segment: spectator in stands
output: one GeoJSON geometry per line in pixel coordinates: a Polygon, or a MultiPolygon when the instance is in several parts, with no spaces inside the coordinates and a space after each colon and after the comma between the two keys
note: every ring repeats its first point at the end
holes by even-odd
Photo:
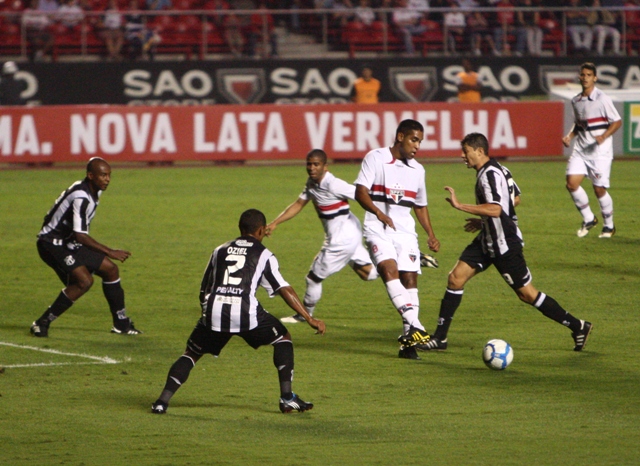
{"type": "Polygon", "coordinates": [[[424,34],[428,28],[423,22],[426,18],[427,12],[429,8],[429,4],[427,0],[397,0],[397,7],[394,9],[392,18],[393,24],[403,38],[405,52],[410,55],[415,55],[415,48],[413,42],[413,36],[418,36],[424,34]]]}
{"type": "Polygon", "coordinates": [[[371,67],[367,65],[362,67],[360,78],[355,79],[352,90],[352,99],[353,103],[371,104],[379,102],[379,95],[381,84],[379,80],[373,77],[373,72],[371,67]]]}
{"type": "Polygon", "coordinates": [[[447,51],[454,54],[457,54],[457,42],[464,40],[466,25],[466,16],[459,8],[457,1],[453,0],[449,0],[447,6],[453,10],[444,13],[444,24],[447,41],[447,51]]]}
{"type": "Polygon", "coordinates": [[[38,10],[42,12],[46,12],[50,13],[57,12],[58,8],[60,7],[60,3],[56,0],[39,0],[38,5],[38,10]]]}
{"type": "MultiPolygon", "coordinates": [[[[221,12],[227,11],[230,9],[230,5],[226,1],[222,0],[210,0],[204,4],[203,9],[208,10],[206,11],[221,12]]],[[[213,14],[207,15],[207,18],[216,26],[220,28],[225,27],[225,23],[227,16],[222,14],[213,14]]],[[[239,19],[238,15],[234,16],[239,19]]]]}
{"type": "Polygon", "coordinates": [[[587,19],[587,23],[592,27],[596,37],[596,48],[598,55],[603,55],[607,37],[610,37],[612,41],[612,49],[614,54],[620,55],[621,51],[620,47],[621,37],[621,33],[616,27],[616,21],[617,13],[602,8],[600,0],[593,0],[592,7],[600,9],[589,12],[587,19]]]}
{"type": "Polygon", "coordinates": [[[456,84],[458,88],[458,98],[459,102],[470,103],[474,103],[481,102],[481,86],[479,80],[479,76],[468,59],[463,59],[462,62],[463,70],[456,75],[456,84]]]}
{"type": "Polygon", "coordinates": [[[173,5],[172,4],[172,0],[146,0],[146,9],[151,11],[168,10],[172,9],[173,5]]]}
{"type": "Polygon", "coordinates": [[[261,57],[268,58],[269,56],[274,57],[278,55],[278,51],[277,36],[274,30],[274,21],[272,16],[268,11],[264,3],[262,1],[258,6],[257,11],[251,15],[249,28],[247,33],[248,37],[247,52],[250,57],[261,57]],[[265,42],[268,42],[270,47],[270,54],[265,48],[265,42]]]}
{"type": "Polygon", "coordinates": [[[229,7],[229,14],[224,16],[224,36],[231,53],[236,57],[242,56],[245,43],[245,39],[243,34],[241,21],[238,15],[233,11],[233,7],[229,7]]]}
{"type": "Polygon", "coordinates": [[[571,37],[575,52],[581,54],[586,54],[590,53],[593,39],[593,33],[592,28],[588,25],[587,20],[589,12],[581,9],[581,0],[569,0],[568,6],[574,8],[565,13],[566,18],[567,30],[571,37]]]}
{"type": "MultiPolygon", "coordinates": [[[[469,13],[466,19],[466,34],[470,41],[470,49],[473,54],[477,56],[482,55],[482,43],[483,39],[487,42],[489,49],[494,50],[495,46],[492,35],[490,33],[489,22],[485,13],[486,12],[474,10],[469,13]]],[[[488,7],[488,0],[477,6],[488,7]]]]}
{"type": "Polygon", "coordinates": [[[63,0],[62,5],[57,9],[56,19],[69,30],[71,30],[81,25],[84,20],[85,15],[77,0],[63,0]]]}
{"type": "Polygon", "coordinates": [[[123,25],[123,18],[118,6],[117,0],[109,0],[103,16],[99,19],[98,30],[98,35],[104,40],[107,51],[107,59],[119,61],[122,59],[121,52],[124,42],[124,34],[122,29],[123,25]]]}
{"type": "MultiPolygon", "coordinates": [[[[524,55],[526,46],[526,51],[529,55],[536,56],[541,55],[542,51],[543,34],[542,30],[539,26],[540,20],[540,15],[539,11],[525,11],[519,10],[516,16],[517,23],[516,38],[516,50],[519,55],[524,55]]],[[[518,6],[529,8],[533,8],[532,0],[521,0],[518,6]]]]}
{"type": "Polygon", "coordinates": [[[140,10],[138,0],[130,0],[127,12],[124,17],[125,21],[125,38],[127,43],[129,59],[134,60],[144,57],[146,53],[151,61],[154,59],[155,49],[155,45],[160,42],[160,38],[155,31],[148,29],[145,25],[145,20],[144,16],[140,10]]]}
{"type": "Polygon", "coordinates": [[[510,55],[511,51],[510,45],[508,41],[509,35],[515,32],[515,12],[511,0],[500,0],[496,5],[496,24],[493,31],[495,47],[493,51],[494,55],[510,55]]]}
{"type": "Polygon", "coordinates": [[[22,19],[22,24],[25,29],[27,41],[30,47],[29,55],[30,61],[41,61],[50,51],[54,43],[54,39],[52,35],[49,31],[51,21],[48,14],[39,10],[39,0],[31,0],[28,7],[23,10],[22,19]]]}
{"type": "Polygon", "coordinates": [[[345,26],[351,20],[352,16],[351,10],[353,9],[353,5],[350,0],[334,0],[332,8],[333,12],[332,17],[332,21],[334,25],[341,28],[345,26]]]}
{"type": "Polygon", "coordinates": [[[24,105],[25,101],[21,96],[21,93],[26,89],[26,85],[24,81],[15,79],[15,75],[18,71],[18,67],[14,61],[8,61],[3,64],[2,71],[0,78],[0,105],[5,106],[10,106],[24,105]]]}
{"type": "Polygon", "coordinates": [[[375,21],[376,17],[374,10],[371,7],[369,0],[359,0],[358,7],[357,5],[354,17],[354,21],[355,21],[365,26],[369,26],[375,21]]]}

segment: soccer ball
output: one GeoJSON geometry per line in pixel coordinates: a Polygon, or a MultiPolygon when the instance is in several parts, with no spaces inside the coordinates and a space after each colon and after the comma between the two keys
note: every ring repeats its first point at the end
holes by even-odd
{"type": "Polygon", "coordinates": [[[503,370],[509,366],[513,359],[514,353],[510,344],[503,340],[497,339],[493,339],[486,343],[483,350],[483,358],[485,365],[491,369],[498,370],[503,370]]]}

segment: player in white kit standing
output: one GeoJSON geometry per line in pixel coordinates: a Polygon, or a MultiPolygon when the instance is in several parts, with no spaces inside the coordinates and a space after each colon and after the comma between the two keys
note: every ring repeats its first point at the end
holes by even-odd
{"type": "Polygon", "coordinates": [[[397,339],[401,343],[399,358],[418,359],[416,348],[429,342],[429,336],[419,319],[419,302],[416,276],[420,273],[420,253],[414,219],[411,214],[413,210],[418,221],[428,236],[428,248],[436,253],[441,247],[432,227],[427,206],[427,197],[424,167],[414,159],[424,135],[423,126],[416,120],[402,120],[397,129],[393,146],[372,150],[365,156],[356,182],[356,199],[366,211],[364,222],[364,237],[377,270],[385,284],[389,297],[403,320],[403,334],[397,339]]]}
{"type": "Polygon", "coordinates": [[[579,78],[583,91],[572,99],[575,122],[572,128],[562,141],[567,148],[575,137],[573,151],[566,168],[566,186],[583,220],[581,227],[577,232],[577,236],[584,237],[599,222],[591,209],[587,192],[580,186],[586,175],[592,182],[594,191],[598,200],[604,224],[599,238],[611,238],[616,232],[613,219],[613,201],[607,190],[610,186],[610,176],[613,157],[613,144],[611,136],[622,126],[621,118],[610,98],[595,86],[597,79],[595,64],[587,62],[581,65],[579,78]]]}
{"type": "MultiPolygon", "coordinates": [[[[322,248],[314,259],[306,279],[307,285],[303,303],[308,313],[312,315],[322,295],[322,282],[331,275],[341,271],[348,263],[362,280],[374,280],[379,276],[372,263],[368,252],[362,243],[361,223],[350,210],[349,203],[355,196],[355,186],[334,176],[328,169],[326,152],[316,148],[306,155],[306,168],[309,176],[304,189],[296,201],[290,205],[267,226],[267,234],[271,235],[278,225],[295,217],[311,200],[323,225],[325,238],[322,248]]],[[[305,322],[297,315],[280,319],[286,323],[305,322]]]]}

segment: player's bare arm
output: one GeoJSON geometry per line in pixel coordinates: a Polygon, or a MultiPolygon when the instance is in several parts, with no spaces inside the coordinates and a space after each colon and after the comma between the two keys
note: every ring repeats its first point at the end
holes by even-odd
{"type": "Polygon", "coordinates": [[[357,184],[355,197],[356,201],[360,204],[362,208],[369,212],[374,214],[383,224],[390,227],[395,230],[396,229],[392,219],[385,214],[378,208],[374,204],[369,194],[369,189],[362,185],[357,184]]]}
{"type": "Polygon", "coordinates": [[[575,137],[575,124],[568,133],[564,136],[562,140],[563,144],[565,147],[569,147],[573,138],[575,137]]]}
{"type": "Polygon", "coordinates": [[[499,217],[503,210],[499,204],[492,204],[492,203],[476,205],[468,204],[463,204],[458,201],[455,191],[452,187],[445,186],[445,190],[449,191],[450,197],[445,199],[456,209],[473,215],[493,217],[499,217]]]}
{"type": "Polygon", "coordinates": [[[303,209],[308,202],[308,200],[304,200],[299,197],[296,201],[291,204],[270,223],[267,226],[266,232],[266,236],[270,236],[277,227],[277,225],[293,218],[303,209]]]}
{"type": "Polygon", "coordinates": [[[324,335],[326,331],[326,327],[324,322],[309,315],[294,289],[290,286],[279,288],[278,292],[290,308],[303,317],[311,327],[315,329],[317,334],[324,335]]]}
{"type": "Polygon", "coordinates": [[[610,124],[607,130],[602,135],[594,137],[598,145],[601,145],[606,139],[614,134],[622,125],[622,121],[618,120],[610,124]]]}
{"type": "Polygon", "coordinates": [[[95,251],[101,252],[110,258],[118,261],[123,262],[131,256],[131,252],[123,250],[116,249],[112,249],[100,243],[87,234],[75,232],[75,240],[79,243],[95,251]]]}
{"type": "Polygon", "coordinates": [[[428,236],[428,246],[430,250],[434,252],[438,252],[440,248],[440,243],[435,234],[432,227],[428,210],[427,206],[414,206],[414,212],[420,224],[427,234],[428,236]]]}

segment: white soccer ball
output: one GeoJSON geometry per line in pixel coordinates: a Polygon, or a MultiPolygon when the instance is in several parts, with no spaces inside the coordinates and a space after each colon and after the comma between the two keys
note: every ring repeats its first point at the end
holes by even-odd
{"type": "Polygon", "coordinates": [[[510,344],[503,340],[499,339],[493,339],[486,343],[483,350],[483,359],[485,364],[490,368],[496,370],[503,370],[509,366],[513,359],[514,353],[510,344]]]}

